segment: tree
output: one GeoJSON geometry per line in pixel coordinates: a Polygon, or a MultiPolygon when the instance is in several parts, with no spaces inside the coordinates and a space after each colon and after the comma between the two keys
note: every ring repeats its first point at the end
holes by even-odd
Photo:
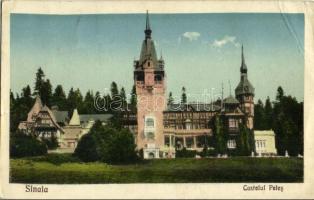
{"type": "Polygon", "coordinates": [[[41,95],[40,91],[41,92],[42,90],[41,89],[44,83],[44,78],[45,76],[43,71],[40,66],[37,71],[35,80],[34,95],[41,95]]]}
{"type": "Polygon", "coordinates": [[[137,101],[136,89],[135,85],[133,85],[131,93],[130,102],[130,109],[134,111],[135,109],[136,111],[137,101]]]}
{"type": "Polygon", "coordinates": [[[93,162],[99,160],[99,156],[100,157],[98,154],[96,140],[95,140],[93,135],[91,134],[87,134],[83,136],[82,137],[79,141],[76,149],[75,150],[74,155],[78,156],[82,161],[87,162],[93,162]]]}
{"type": "Polygon", "coordinates": [[[185,87],[182,87],[182,94],[181,99],[181,103],[186,104],[187,102],[187,98],[186,91],[185,87]]]}
{"type": "Polygon", "coordinates": [[[82,114],[94,114],[96,113],[94,105],[95,98],[92,91],[88,90],[84,98],[84,99],[81,111],[82,114]]]}
{"type": "Polygon", "coordinates": [[[41,98],[43,104],[46,105],[50,106],[50,102],[52,95],[52,87],[49,79],[46,80],[44,79],[45,75],[43,71],[40,66],[37,71],[35,80],[34,95],[39,95],[41,98]]]}
{"type": "Polygon", "coordinates": [[[27,107],[31,108],[33,103],[33,99],[31,95],[31,89],[29,85],[28,85],[22,89],[22,95],[21,93],[22,103],[24,103],[27,107]]]}
{"type": "Polygon", "coordinates": [[[276,100],[279,101],[281,100],[284,95],[284,92],[282,87],[280,85],[277,90],[276,100]]]}
{"type": "Polygon", "coordinates": [[[43,138],[41,139],[43,143],[44,142],[46,144],[48,149],[51,150],[57,149],[59,146],[58,140],[56,136],[54,135],[53,135],[49,138],[43,138]]]}
{"type": "Polygon", "coordinates": [[[136,146],[133,134],[128,130],[126,129],[122,129],[115,134],[113,135],[112,140],[110,143],[108,154],[109,155],[108,162],[113,163],[131,163],[137,160],[137,155],[135,150],[136,146]]]}
{"type": "Polygon", "coordinates": [[[224,129],[222,120],[220,115],[216,115],[215,119],[214,120],[214,125],[213,129],[214,137],[214,141],[216,152],[219,154],[225,154],[227,150],[227,145],[226,134],[224,129]]]}
{"type": "Polygon", "coordinates": [[[71,88],[68,95],[67,102],[67,106],[69,113],[69,114],[71,117],[73,112],[77,107],[79,114],[81,111],[83,99],[82,95],[79,89],[73,90],[75,89],[71,88]]]}
{"type": "Polygon", "coordinates": [[[114,82],[112,82],[111,85],[111,97],[110,110],[113,112],[121,111],[121,108],[123,103],[120,94],[119,96],[119,92],[117,84],[114,82]]]}
{"type": "Polygon", "coordinates": [[[50,102],[52,98],[52,86],[49,79],[47,79],[43,84],[40,90],[40,96],[42,100],[42,102],[44,105],[51,106],[51,102],[50,102]]]}
{"type": "Polygon", "coordinates": [[[15,99],[12,91],[10,94],[10,131],[14,132],[15,130],[16,132],[19,123],[27,118],[27,115],[29,111],[33,105],[34,100],[31,96],[31,90],[29,86],[27,84],[27,86],[23,88],[21,93],[21,97],[17,94],[15,99]]]}
{"type": "Polygon", "coordinates": [[[169,95],[167,103],[167,105],[170,105],[174,103],[174,98],[173,100],[172,92],[170,92],[169,95]]]}
{"type": "Polygon", "coordinates": [[[59,110],[66,110],[67,107],[66,102],[67,104],[66,100],[66,96],[64,91],[62,85],[57,85],[55,89],[53,95],[52,93],[51,105],[55,105],[58,106],[59,110]]]}
{"type": "Polygon", "coordinates": [[[112,82],[111,85],[111,90],[110,88],[111,94],[111,99],[112,99],[118,95],[119,95],[118,87],[116,83],[114,82],[112,82]]]}
{"type": "Polygon", "coordinates": [[[285,155],[285,151],[288,149],[289,155],[303,154],[303,102],[299,103],[294,97],[284,95],[284,90],[280,87],[278,87],[276,100],[273,107],[273,120],[272,127],[276,135],[276,146],[279,155],[285,155]]]}
{"type": "Polygon", "coordinates": [[[137,160],[137,155],[135,150],[136,146],[133,134],[126,129],[117,129],[109,125],[103,126],[101,122],[97,121],[91,129],[89,133],[83,136],[79,142],[77,147],[75,153],[80,159],[86,162],[95,161],[101,161],[107,163],[129,163],[133,162],[137,160]]]}
{"type": "Polygon", "coordinates": [[[247,127],[242,123],[240,124],[240,128],[239,135],[237,141],[237,149],[238,155],[245,156],[249,156],[254,149],[253,146],[253,135],[247,127]]]}
{"type": "Polygon", "coordinates": [[[122,101],[122,108],[124,111],[127,107],[127,102],[126,95],[124,87],[122,87],[120,91],[120,97],[122,101]]]}
{"type": "Polygon", "coordinates": [[[15,157],[37,156],[47,154],[47,145],[43,142],[30,135],[27,135],[20,131],[16,131],[18,132],[12,132],[10,135],[10,157],[14,158],[15,157]]]}
{"type": "Polygon", "coordinates": [[[107,112],[111,112],[111,105],[110,107],[112,100],[109,94],[108,94],[104,96],[104,100],[105,106],[104,104],[105,108],[106,113],[107,112]]]}
{"type": "Polygon", "coordinates": [[[265,129],[268,130],[272,128],[273,114],[273,110],[272,105],[270,101],[270,99],[268,96],[265,103],[264,111],[265,115],[265,129]]]}
{"type": "Polygon", "coordinates": [[[254,128],[257,130],[265,130],[266,128],[266,122],[265,111],[264,106],[261,100],[258,100],[258,103],[254,105],[254,128]]]}

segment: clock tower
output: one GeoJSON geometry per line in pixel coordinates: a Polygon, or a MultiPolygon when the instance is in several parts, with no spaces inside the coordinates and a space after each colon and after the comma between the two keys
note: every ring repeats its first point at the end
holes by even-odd
{"type": "Polygon", "coordinates": [[[146,21],[145,38],[142,44],[142,46],[139,60],[134,60],[134,80],[136,88],[137,102],[137,121],[138,127],[136,141],[138,150],[143,149],[143,154],[144,158],[159,158],[161,154],[160,149],[163,144],[163,112],[166,106],[165,99],[165,83],[164,60],[161,58],[157,60],[157,56],[155,46],[151,36],[152,31],[150,27],[148,12],[146,15],[146,21]]]}
{"type": "Polygon", "coordinates": [[[245,113],[246,117],[246,124],[249,129],[253,129],[254,109],[254,90],[255,90],[251,83],[249,82],[247,72],[247,68],[244,57],[243,48],[243,44],[242,46],[242,61],[240,69],[241,75],[240,83],[238,85],[235,90],[236,97],[240,103],[240,107],[243,112],[245,113]]]}

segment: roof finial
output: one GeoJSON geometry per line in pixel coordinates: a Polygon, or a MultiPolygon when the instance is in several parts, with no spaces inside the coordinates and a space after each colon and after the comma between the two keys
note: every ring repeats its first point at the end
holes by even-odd
{"type": "Polygon", "coordinates": [[[243,45],[242,43],[241,53],[242,59],[241,63],[242,61],[241,66],[240,70],[241,72],[242,73],[247,73],[247,67],[245,61],[244,54],[243,45]]]}
{"type": "Polygon", "coordinates": [[[149,18],[148,10],[147,9],[146,16],[146,28],[144,32],[145,32],[145,37],[147,38],[151,38],[151,32],[152,32],[150,27],[149,18]]]}
{"type": "Polygon", "coordinates": [[[231,85],[230,80],[228,80],[229,88],[229,94],[231,97],[231,85]]]}

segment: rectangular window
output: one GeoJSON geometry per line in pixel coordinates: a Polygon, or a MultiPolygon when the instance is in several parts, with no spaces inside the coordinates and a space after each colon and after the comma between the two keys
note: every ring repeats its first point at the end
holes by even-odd
{"type": "Polygon", "coordinates": [[[233,149],[236,148],[236,142],[233,138],[232,140],[228,140],[227,145],[227,146],[229,149],[233,149]]]}
{"type": "Polygon", "coordinates": [[[184,146],[183,138],[181,137],[176,137],[175,140],[175,144],[177,148],[182,149],[184,146]]]}
{"type": "Polygon", "coordinates": [[[229,118],[229,131],[237,131],[238,129],[238,120],[233,118],[229,118]]]}
{"type": "Polygon", "coordinates": [[[154,119],[152,118],[147,118],[146,121],[146,127],[154,127],[154,119]]]}
{"type": "Polygon", "coordinates": [[[186,147],[189,148],[193,148],[194,146],[194,142],[193,137],[187,137],[185,138],[186,142],[186,147]]]}
{"type": "Polygon", "coordinates": [[[197,136],[196,139],[196,144],[197,148],[201,148],[204,147],[205,143],[205,136],[197,136]]]}

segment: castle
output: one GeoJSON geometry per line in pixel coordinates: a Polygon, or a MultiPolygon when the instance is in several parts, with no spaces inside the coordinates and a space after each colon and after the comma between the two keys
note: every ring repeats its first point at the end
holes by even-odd
{"type": "Polygon", "coordinates": [[[175,157],[175,148],[186,148],[191,150],[202,151],[205,145],[209,146],[207,139],[213,136],[213,118],[218,115],[222,117],[224,125],[227,131],[227,148],[232,151],[237,148],[236,139],[239,135],[239,124],[243,123],[249,130],[253,131],[254,117],[254,88],[248,78],[248,70],[246,65],[242,45],[242,61],[240,69],[240,81],[235,90],[235,97],[231,95],[224,99],[209,103],[183,103],[176,104],[172,103],[167,105],[165,96],[166,88],[166,82],[165,63],[162,57],[158,59],[152,35],[148,13],[146,14],[146,21],[145,38],[142,45],[139,59],[134,61],[134,83],[136,87],[137,103],[137,126],[136,141],[138,149],[143,149],[144,158],[171,158],[175,157]]]}
{"type": "MultiPolygon", "coordinates": [[[[242,53],[240,71],[240,80],[235,90],[235,96],[229,95],[228,97],[220,99],[210,103],[166,103],[166,77],[165,62],[162,57],[158,59],[152,35],[148,12],[146,18],[145,39],[143,40],[139,59],[134,61],[133,65],[134,69],[134,84],[136,89],[137,103],[136,110],[126,110],[123,112],[122,123],[125,128],[129,128],[134,134],[138,150],[143,150],[143,156],[145,159],[158,158],[174,158],[176,153],[176,149],[180,149],[185,148],[189,150],[202,151],[204,147],[214,148],[210,141],[213,137],[214,133],[214,120],[218,115],[222,120],[223,127],[226,132],[227,148],[229,153],[237,149],[237,139],[240,135],[240,125],[242,124],[252,133],[254,133],[255,147],[255,152],[261,155],[276,155],[274,132],[270,130],[268,131],[254,131],[254,96],[255,90],[248,78],[248,68],[245,62],[244,54],[242,45],[242,53]]],[[[106,123],[112,115],[108,114],[80,115],[75,109],[70,121],[66,119],[66,115],[67,111],[59,111],[55,109],[50,110],[47,106],[43,106],[38,96],[34,105],[28,115],[27,120],[20,123],[19,128],[21,130],[34,133],[40,137],[50,137],[53,135],[58,138],[60,149],[68,149],[71,153],[75,149],[80,138],[89,131],[97,119],[106,123]]]]}

